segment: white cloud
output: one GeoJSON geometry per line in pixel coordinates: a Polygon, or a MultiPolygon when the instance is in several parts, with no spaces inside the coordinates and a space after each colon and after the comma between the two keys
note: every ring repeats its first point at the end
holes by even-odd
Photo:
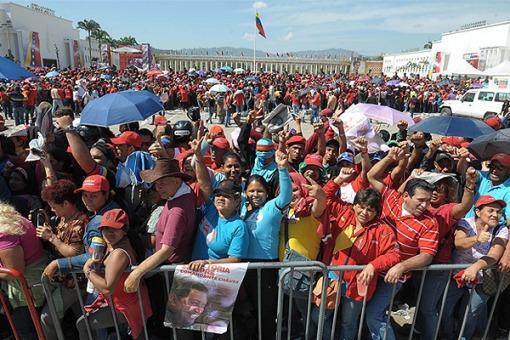
{"type": "Polygon", "coordinates": [[[281,39],[284,41],[289,41],[293,39],[294,35],[294,33],[293,32],[289,32],[281,39]]]}
{"type": "Polygon", "coordinates": [[[257,10],[264,8],[267,8],[267,4],[266,3],[261,1],[258,1],[253,3],[253,7],[256,11],[257,10]]]}
{"type": "Polygon", "coordinates": [[[244,40],[249,41],[253,41],[254,39],[254,34],[250,33],[244,33],[243,37],[241,38],[244,40]]]}

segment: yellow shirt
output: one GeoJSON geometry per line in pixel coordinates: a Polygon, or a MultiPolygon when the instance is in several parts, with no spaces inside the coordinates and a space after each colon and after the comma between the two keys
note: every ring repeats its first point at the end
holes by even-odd
{"type": "MultiPolygon", "coordinates": [[[[311,260],[316,260],[319,253],[321,240],[317,233],[317,229],[320,223],[320,222],[311,215],[306,217],[300,218],[294,217],[293,209],[289,209],[288,235],[289,239],[289,248],[310,259],[311,260]]],[[[280,261],[283,260],[285,249],[285,225],[283,221],[280,230],[280,236],[279,257],[280,261]]]]}

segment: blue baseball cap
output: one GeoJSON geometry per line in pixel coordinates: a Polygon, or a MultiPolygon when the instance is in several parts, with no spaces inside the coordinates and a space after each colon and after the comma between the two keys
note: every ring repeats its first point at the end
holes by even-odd
{"type": "Polygon", "coordinates": [[[348,152],[345,152],[341,154],[340,155],[337,159],[337,163],[339,163],[343,161],[346,161],[352,164],[354,164],[354,156],[352,153],[348,152]]]}

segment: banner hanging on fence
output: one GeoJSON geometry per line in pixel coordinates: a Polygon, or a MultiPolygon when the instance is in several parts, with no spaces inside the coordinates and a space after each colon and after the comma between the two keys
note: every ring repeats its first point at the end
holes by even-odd
{"type": "Polygon", "coordinates": [[[180,328],[221,334],[226,332],[239,289],[248,267],[248,263],[207,265],[200,271],[193,271],[186,265],[177,266],[169,295],[164,323],[166,327],[180,328]]]}

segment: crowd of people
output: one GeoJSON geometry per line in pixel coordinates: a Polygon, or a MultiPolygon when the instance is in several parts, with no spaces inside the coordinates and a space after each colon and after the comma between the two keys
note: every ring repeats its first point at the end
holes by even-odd
{"type": "MultiPolygon", "coordinates": [[[[153,336],[169,336],[163,322],[168,299],[164,275],[149,273],[163,264],[185,264],[198,272],[208,265],[240,262],[321,261],[327,266],[364,265],[362,272],[331,269],[323,338],[348,339],[356,339],[364,299],[366,303],[363,331],[369,339],[397,339],[393,326],[387,323],[390,302],[416,304],[417,287],[424,281],[415,327],[421,339],[434,339],[437,331],[443,339],[472,338],[485,328],[494,290],[489,288],[495,277],[506,278],[510,269],[510,248],[507,241],[510,222],[510,153],[498,153],[486,159],[477,159],[469,152],[469,140],[459,136],[437,138],[423,132],[408,132],[404,121],[393,135],[380,131],[389,151],[369,153],[367,138],[347,139],[341,115],[350,105],[360,102],[387,105],[410,112],[436,112],[442,100],[456,97],[483,79],[440,82],[426,79],[403,79],[409,87],[388,86],[384,77],[355,76],[263,73],[249,77],[227,73],[214,75],[232,91],[214,93],[204,78],[191,73],[161,73],[151,77],[133,68],[121,71],[76,69],[61,72],[59,76],[11,83],[0,88],[3,116],[0,122],[0,265],[22,272],[32,289],[46,338],[57,339],[55,321],[63,323],[65,333],[88,339],[86,320],[79,310],[79,289],[86,304],[87,319],[95,339],[106,338],[115,321],[108,305],[112,304],[125,334],[135,339],[142,338],[145,323],[153,336]],[[117,135],[109,128],[72,125],[87,103],[104,95],[128,89],[153,91],[169,111],[180,106],[191,119],[176,121],[164,113],[156,115],[148,128],[137,123],[122,124],[117,135]],[[261,121],[279,103],[288,104],[294,111],[311,110],[312,135],[303,135],[301,126],[308,116],[295,115],[293,128],[271,133],[261,121]],[[41,275],[49,279],[57,316],[52,315],[40,285],[41,275]],[[417,272],[430,264],[466,264],[467,269],[417,272]],[[40,133],[46,140],[34,159],[29,145],[40,133]],[[240,130],[237,139],[231,140],[222,126],[236,125],[240,130]],[[92,256],[97,242],[105,245],[104,256],[92,256]],[[439,321],[442,296],[446,294],[443,312],[439,321]],[[333,322],[335,308],[339,310],[337,322],[333,322]],[[16,121],[7,127],[4,118],[16,121]]],[[[259,290],[256,270],[247,272],[233,312],[235,338],[258,338],[256,323],[260,298],[263,340],[275,338],[278,269],[262,270],[259,290]]],[[[0,283],[10,302],[15,325],[22,339],[37,338],[19,285],[5,274],[0,274],[0,283]]],[[[170,302],[186,311],[180,322],[189,326],[207,313],[207,300],[192,300],[189,294],[207,291],[207,287],[182,287],[170,302]]],[[[309,337],[316,333],[320,298],[307,294],[293,293],[296,325],[309,323],[309,337]]],[[[508,311],[507,289],[501,296],[493,325],[508,327],[496,321],[508,311]]],[[[508,104],[501,117],[486,123],[498,129],[505,126],[508,104]]],[[[200,338],[199,332],[176,330],[178,339],[200,338]]],[[[294,338],[303,338],[298,326],[285,330],[294,338]]],[[[33,70],[42,76],[48,70],[33,70]]]]}

